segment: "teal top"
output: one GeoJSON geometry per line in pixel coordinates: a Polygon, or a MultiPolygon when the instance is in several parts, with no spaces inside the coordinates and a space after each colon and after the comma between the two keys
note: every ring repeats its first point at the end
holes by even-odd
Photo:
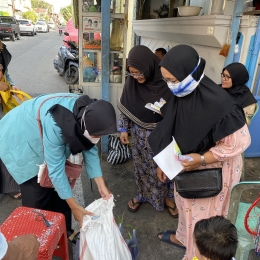
{"type": "MultiPolygon", "coordinates": [[[[73,194],[66,176],[65,169],[65,160],[72,154],[62,135],[61,129],[57,125],[48,111],[54,104],[59,104],[72,111],[75,102],[79,95],[68,93],[56,93],[58,94],[43,95],[28,101],[13,109],[7,114],[3,118],[0,122],[0,157],[10,173],[19,185],[20,184],[38,175],[39,168],[38,165],[42,164],[45,160],[47,164],[50,178],[61,199],[66,199],[71,198],[73,194]],[[44,152],[37,121],[36,120],[40,104],[51,96],[57,97],[46,101],[41,108],[41,120],[43,131],[43,136],[44,152]]],[[[85,168],[89,178],[93,178],[102,176],[100,161],[98,155],[98,150],[95,145],[91,150],[82,151],[85,168]]]]}

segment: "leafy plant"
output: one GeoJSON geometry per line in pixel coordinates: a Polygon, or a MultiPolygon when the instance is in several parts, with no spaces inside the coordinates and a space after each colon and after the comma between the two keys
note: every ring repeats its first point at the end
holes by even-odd
{"type": "Polygon", "coordinates": [[[118,224],[122,224],[124,219],[124,213],[126,212],[123,212],[122,216],[117,216],[117,220],[118,224]]]}
{"type": "Polygon", "coordinates": [[[60,9],[60,12],[65,20],[68,21],[72,16],[72,5],[69,5],[65,7],[60,9]]]}
{"type": "Polygon", "coordinates": [[[30,10],[26,12],[25,12],[21,15],[23,15],[23,18],[31,20],[34,22],[36,22],[38,17],[36,13],[34,11],[30,10]]]}

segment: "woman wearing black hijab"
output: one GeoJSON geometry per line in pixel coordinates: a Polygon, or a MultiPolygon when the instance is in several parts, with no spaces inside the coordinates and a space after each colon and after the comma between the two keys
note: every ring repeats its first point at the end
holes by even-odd
{"type": "Polygon", "coordinates": [[[171,95],[172,95],[166,83],[162,80],[159,68],[159,59],[154,55],[150,49],[144,46],[137,46],[131,49],[128,58],[128,75],[121,98],[118,103],[118,107],[121,112],[118,124],[118,131],[121,132],[120,139],[123,143],[128,143],[128,127],[131,126],[131,138],[135,178],[137,186],[137,194],[133,199],[128,202],[128,210],[135,213],[143,202],[148,202],[152,204],[156,210],[162,211],[165,203],[168,208],[169,214],[173,217],[177,217],[178,213],[175,204],[172,200],[173,196],[173,183],[169,181],[167,183],[163,183],[157,178],[156,173],[157,166],[153,159],[153,154],[148,143],[148,137],[151,132],[162,119],[161,115],[150,110],[144,106],[149,103],[159,102],[161,98],[167,102],[171,95]]]}
{"type": "MultiPolygon", "coordinates": [[[[227,92],[220,88],[204,74],[205,60],[201,58],[193,48],[187,45],[179,45],[172,48],[163,58],[160,64],[162,74],[173,94],[168,102],[161,110],[163,119],[153,131],[149,138],[149,143],[155,155],[159,154],[166,146],[172,142],[172,136],[174,137],[179,147],[182,154],[192,157],[193,161],[184,160],[182,163],[184,170],[189,171],[197,169],[212,168],[222,168],[223,187],[220,193],[215,197],[195,199],[186,199],[180,196],[176,190],[174,190],[176,204],[179,211],[178,227],[176,231],[170,230],[157,234],[160,240],[181,248],[186,249],[186,253],[183,259],[191,260],[195,256],[193,244],[193,229],[196,222],[201,219],[217,215],[227,216],[230,196],[230,191],[233,185],[239,182],[243,163],[242,161],[241,154],[250,144],[250,137],[242,109],[230,96],[227,92]]],[[[161,180],[165,180],[165,175],[162,171],[158,172],[158,176],[161,180]]]]}
{"type": "Polygon", "coordinates": [[[23,103],[19,106],[8,113],[0,122],[0,163],[5,165],[12,176],[21,187],[22,195],[22,205],[24,206],[59,212],[65,214],[67,231],[71,233],[71,212],[81,226],[84,215],[92,214],[77,204],[75,200],[65,172],[65,161],[72,154],[82,153],[84,161],[84,165],[89,178],[94,180],[97,185],[100,195],[104,198],[108,198],[109,192],[103,180],[96,144],[103,135],[111,134],[116,132],[116,119],[114,107],[109,102],[102,100],[94,100],[85,95],[81,96],[75,94],[63,93],[43,95],[23,103]],[[44,160],[48,166],[49,176],[55,189],[41,187],[37,181],[37,176],[39,169],[38,165],[43,164],[44,160]],[[43,131],[42,140],[40,134],[36,118],[40,107],[40,118],[43,131]],[[47,99],[41,107],[42,102],[47,99]]]}
{"type": "Polygon", "coordinates": [[[221,85],[223,89],[225,89],[231,96],[243,109],[245,113],[246,119],[247,124],[249,125],[252,118],[253,117],[256,110],[256,104],[257,102],[250,90],[245,84],[247,83],[249,79],[249,75],[247,70],[245,66],[243,64],[239,63],[232,63],[225,67],[221,73],[222,83],[221,85]]]}

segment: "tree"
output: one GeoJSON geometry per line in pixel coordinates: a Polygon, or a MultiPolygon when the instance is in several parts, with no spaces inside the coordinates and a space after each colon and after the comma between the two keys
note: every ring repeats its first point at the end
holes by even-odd
{"type": "Polygon", "coordinates": [[[47,21],[51,20],[49,19],[51,18],[47,15],[43,15],[42,14],[41,19],[45,19],[47,21]]]}
{"type": "Polygon", "coordinates": [[[72,16],[72,7],[73,6],[69,5],[63,8],[61,8],[60,12],[65,20],[68,21],[72,16]]]}
{"type": "Polygon", "coordinates": [[[51,7],[52,5],[42,0],[31,0],[32,9],[33,8],[44,8],[50,10],[51,10],[51,7]]]}
{"type": "Polygon", "coordinates": [[[30,10],[28,11],[24,13],[23,12],[23,17],[26,19],[33,20],[31,21],[36,22],[38,17],[36,13],[33,11],[30,10]]]}
{"type": "Polygon", "coordinates": [[[0,11],[0,16],[10,16],[10,14],[9,13],[4,11],[0,11]]]}

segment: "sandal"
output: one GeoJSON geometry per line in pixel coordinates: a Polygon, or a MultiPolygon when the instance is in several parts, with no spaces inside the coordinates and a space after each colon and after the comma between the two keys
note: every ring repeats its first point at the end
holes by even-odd
{"type": "Polygon", "coordinates": [[[179,214],[178,213],[176,214],[172,214],[171,210],[175,211],[177,207],[176,208],[176,204],[175,207],[166,206],[167,209],[169,214],[172,218],[178,218],[179,214]]]}
{"type": "Polygon", "coordinates": [[[72,242],[75,246],[76,244],[76,243],[79,238],[79,236],[80,232],[75,230],[74,231],[72,230],[74,232],[67,232],[68,234],[68,241],[72,242]]]}
{"type": "Polygon", "coordinates": [[[168,230],[165,232],[160,232],[157,234],[157,238],[161,241],[167,243],[168,243],[176,247],[186,250],[186,247],[183,245],[181,245],[171,241],[170,238],[171,234],[176,234],[176,232],[172,230],[168,230]],[[162,235],[161,239],[160,237],[159,239],[159,235],[162,235]]]}
{"type": "Polygon", "coordinates": [[[166,209],[167,208],[169,215],[173,218],[178,218],[178,214],[179,216],[178,212],[177,214],[172,214],[171,210],[174,211],[177,209],[176,203],[174,201],[174,207],[168,206],[165,204],[166,209]]]}
{"type": "Polygon", "coordinates": [[[128,204],[127,207],[128,205],[128,210],[131,212],[137,212],[138,211],[140,207],[143,202],[138,202],[140,201],[134,202],[134,198],[131,199],[132,205],[132,206],[139,205],[134,209],[130,208],[128,204]]]}
{"type": "Polygon", "coordinates": [[[20,200],[22,197],[22,196],[21,192],[17,191],[15,192],[13,192],[7,193],[7,195],[16,200],[20,200]]]}

